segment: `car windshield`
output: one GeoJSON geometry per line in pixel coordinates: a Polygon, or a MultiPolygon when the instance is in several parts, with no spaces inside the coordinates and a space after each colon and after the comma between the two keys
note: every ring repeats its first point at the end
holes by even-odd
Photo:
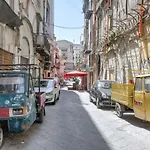
{"type": "Polygon", "coordinates": [[[48,83],[48,87],[54,87],[54,81],[52,80],[51,79],[48,83]]]}
{"type": "Polygon", "coordinates": [[[99,82],[98,84],[98,88],[111,89],[111,84],[113,83],[109,82],[99,82]]]}
{"type": "MultiPolygon", "coordinates": [[[[48,81],[40,81],[40,87],[47,87],[48,85],[48,81]]],[[[38,85],[38,81],[36,85],[37,87],[38,85]]]]}
{"type": "Polygon", "coordinates": [[[145,92],[150,92],[150,77],[146,77],[145,80],[144,84],[145,92]]]}
{"type": "Polygon", "coordinates": [[[3,94],[18,93],[24,93],[25,91],[25,89],[24,86],[25,88],[24,79],[23,77],[11,77],[13,76],[9,77],[2,77],[1,75],[0,80],[0,91],[1,95],[3,92],[3,94]]]}

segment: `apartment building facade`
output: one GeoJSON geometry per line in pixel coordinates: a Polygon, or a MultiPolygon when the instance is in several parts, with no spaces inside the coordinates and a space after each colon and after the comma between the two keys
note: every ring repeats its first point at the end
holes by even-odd
{"type": "Polygon", "coordinates": [[[73,56],[74,60],[73,58],[74,62],[74,67],[76,68],[80,67],[80,66],[82,62],[83,57],[82,53],[83,49],[81,44],[73,44],[73,56]]]}
{"type": "Polygon", "coordinates": [[[43,69],[44,67],[43,71],[50,68],[50,55],[51,45],[50,40],[53,39],[53,29],[52,27],[53,21],[49,19],[49,15],[54,16],[53,12],[48,11],[48,9],[50,10],[50,1],[46,0],[25,0],[27,1],[21,0],[1,0],[0,3],[1,11],[3,7],[3,9],[2,13],[0,15],[0,33],[1,31],[0,38],[0,63],[3,64],[11,64],[30,63],[39,64],[43,69]]]}
{"type": "Polygon", "coordinates": [[[84,34],[83,51],[84,57],[86,60],[86,70],[88,71],[87,80],[88,81],[87,85],[87,89],[91,89],[90,88],[92,85],[94,81],[94,66],[93,68],[94,64],[94,59],[93,59],[95,55],[93,49],[94,51],[93,39],[94,41],[94,34],[95,20],[94,22],[95,14],[93,13],[94,11],[94,1],[92,0],[84,0],[83,5],[84,21],[84,34]]]}
{"type": "Polygon", "coordinates": [[[61,62],[62,62],[66,63],[64,64],[65,66],[64,71],[67,72],[71,71],[75,69],[74,67],[74,63],[73,50],[73,43],[66,40],[59,40],[58,42],[57,40],[57,45],[59,49],[60,53],[60,56],[62,60],[61,62]]]}
{"type": "MultiPolygon", "coordinates": [[[[95,79],[99,78],[100,79],[105,79],[114,80],[125,83],[129,82],[135,78],[133,77],[141,73],[148,72],[150,63],[149,58],[149,47],[150,37],[149,33],[150,13],[150,8],[149,10],[150,2],[147,0],[121,0],[123,1],[117,0],[97,0],[92,3],[96,5],[95,10],[92,8],[92,12],[97,15],[95,20],[96,24],[94,30],[96,34],[93,35],[95,46],[92,50],[94,53],[95,66],[93,62],[95,79]]],[[[89,51],[85,48],[85,52],[89,51]]]]}

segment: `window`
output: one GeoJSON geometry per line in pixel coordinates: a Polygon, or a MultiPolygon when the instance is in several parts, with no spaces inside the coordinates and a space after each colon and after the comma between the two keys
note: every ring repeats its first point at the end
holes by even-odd
{"type": "Polygon", "coordinates": [[[145,92],[150,92],[150,77],[146,77],[144,80],[144,88],[145,92]]]}
{"type": "Polygon", "coordinates": [[[135,89],[135,91],[142,91],[142,78],[136,78],[135,89]]]}
{"type": "Polygon", "coordinates": [[[41,0],[37,0],[38,7],[41,7],[41,0]]]}
{"type": "Polygon", "coordinates": [[[20,77],[16,75],[17,76],[10,74],[11,75],[7,74],[1,74],[0,77],[0,93],[3,94],[7,94],[18,93],[20,94],[25,92],[24,78],[20,76],[20,77]]]}
{"type": "Polygon", "coordinates": [[[110,82],[99,82],[98,84],[98,88],[99,88],[102,89],[100,88],[107,89],[111,89],[111,87],[112,83],[110,82]]]}
{"type": "Polygon", "coordinates": [[[32,91],[33,91],[34,87],[33,89],[33,81],[31,75],[30,78],[30,85],[29,90],[32,91]]]}
{"type": "Polygon", "coordinates": [[[98,17],[98,18],[97,22],[98,20],[97,25],[97,47],[99,44],[99,40],[100,32],[99,34],[100,28],[100,17],[98,17]]]}
{"type": "Polygon", "coordinates": [[[48,83],[48,87],[50,87],[54,88],[54,81],[52,80],[51,79],[48,83]]]}
{"type": "Polygon", "coordinates": [[[50,72],[48,72],[48,77],[50,77],[50,72]]]}
{"type": "Polygon", "coordinates": [[[128,13],[128,8],[129,4],[128,6],[128,0],[126,0],[126,16],[128,13]]]}
{"type": "Polygon", "coordinates": [[[46,15],[46,23],[48,23],[49,25],[50,21],[50,8],[48,3],[47,2],[46,15]]]}

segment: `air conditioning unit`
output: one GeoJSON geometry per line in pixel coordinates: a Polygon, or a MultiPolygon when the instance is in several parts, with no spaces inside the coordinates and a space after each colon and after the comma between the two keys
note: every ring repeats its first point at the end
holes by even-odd
{"type": "Polygon", "coordinates": [[[143,4],[143,0],[137,0],[137,4],[139,5],[143,4]]]}

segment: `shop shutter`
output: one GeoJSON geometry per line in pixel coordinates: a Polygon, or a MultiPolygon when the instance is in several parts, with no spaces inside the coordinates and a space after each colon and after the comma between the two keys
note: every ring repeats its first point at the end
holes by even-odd
{"type": "MultiPolygon", "coordinates": [[[[13,54],[11,53],[0,49],[0,64],[13,64],[13,54]]],[[[0,67],[0,69],[4,69],[4,67],[0,67]]]]}

